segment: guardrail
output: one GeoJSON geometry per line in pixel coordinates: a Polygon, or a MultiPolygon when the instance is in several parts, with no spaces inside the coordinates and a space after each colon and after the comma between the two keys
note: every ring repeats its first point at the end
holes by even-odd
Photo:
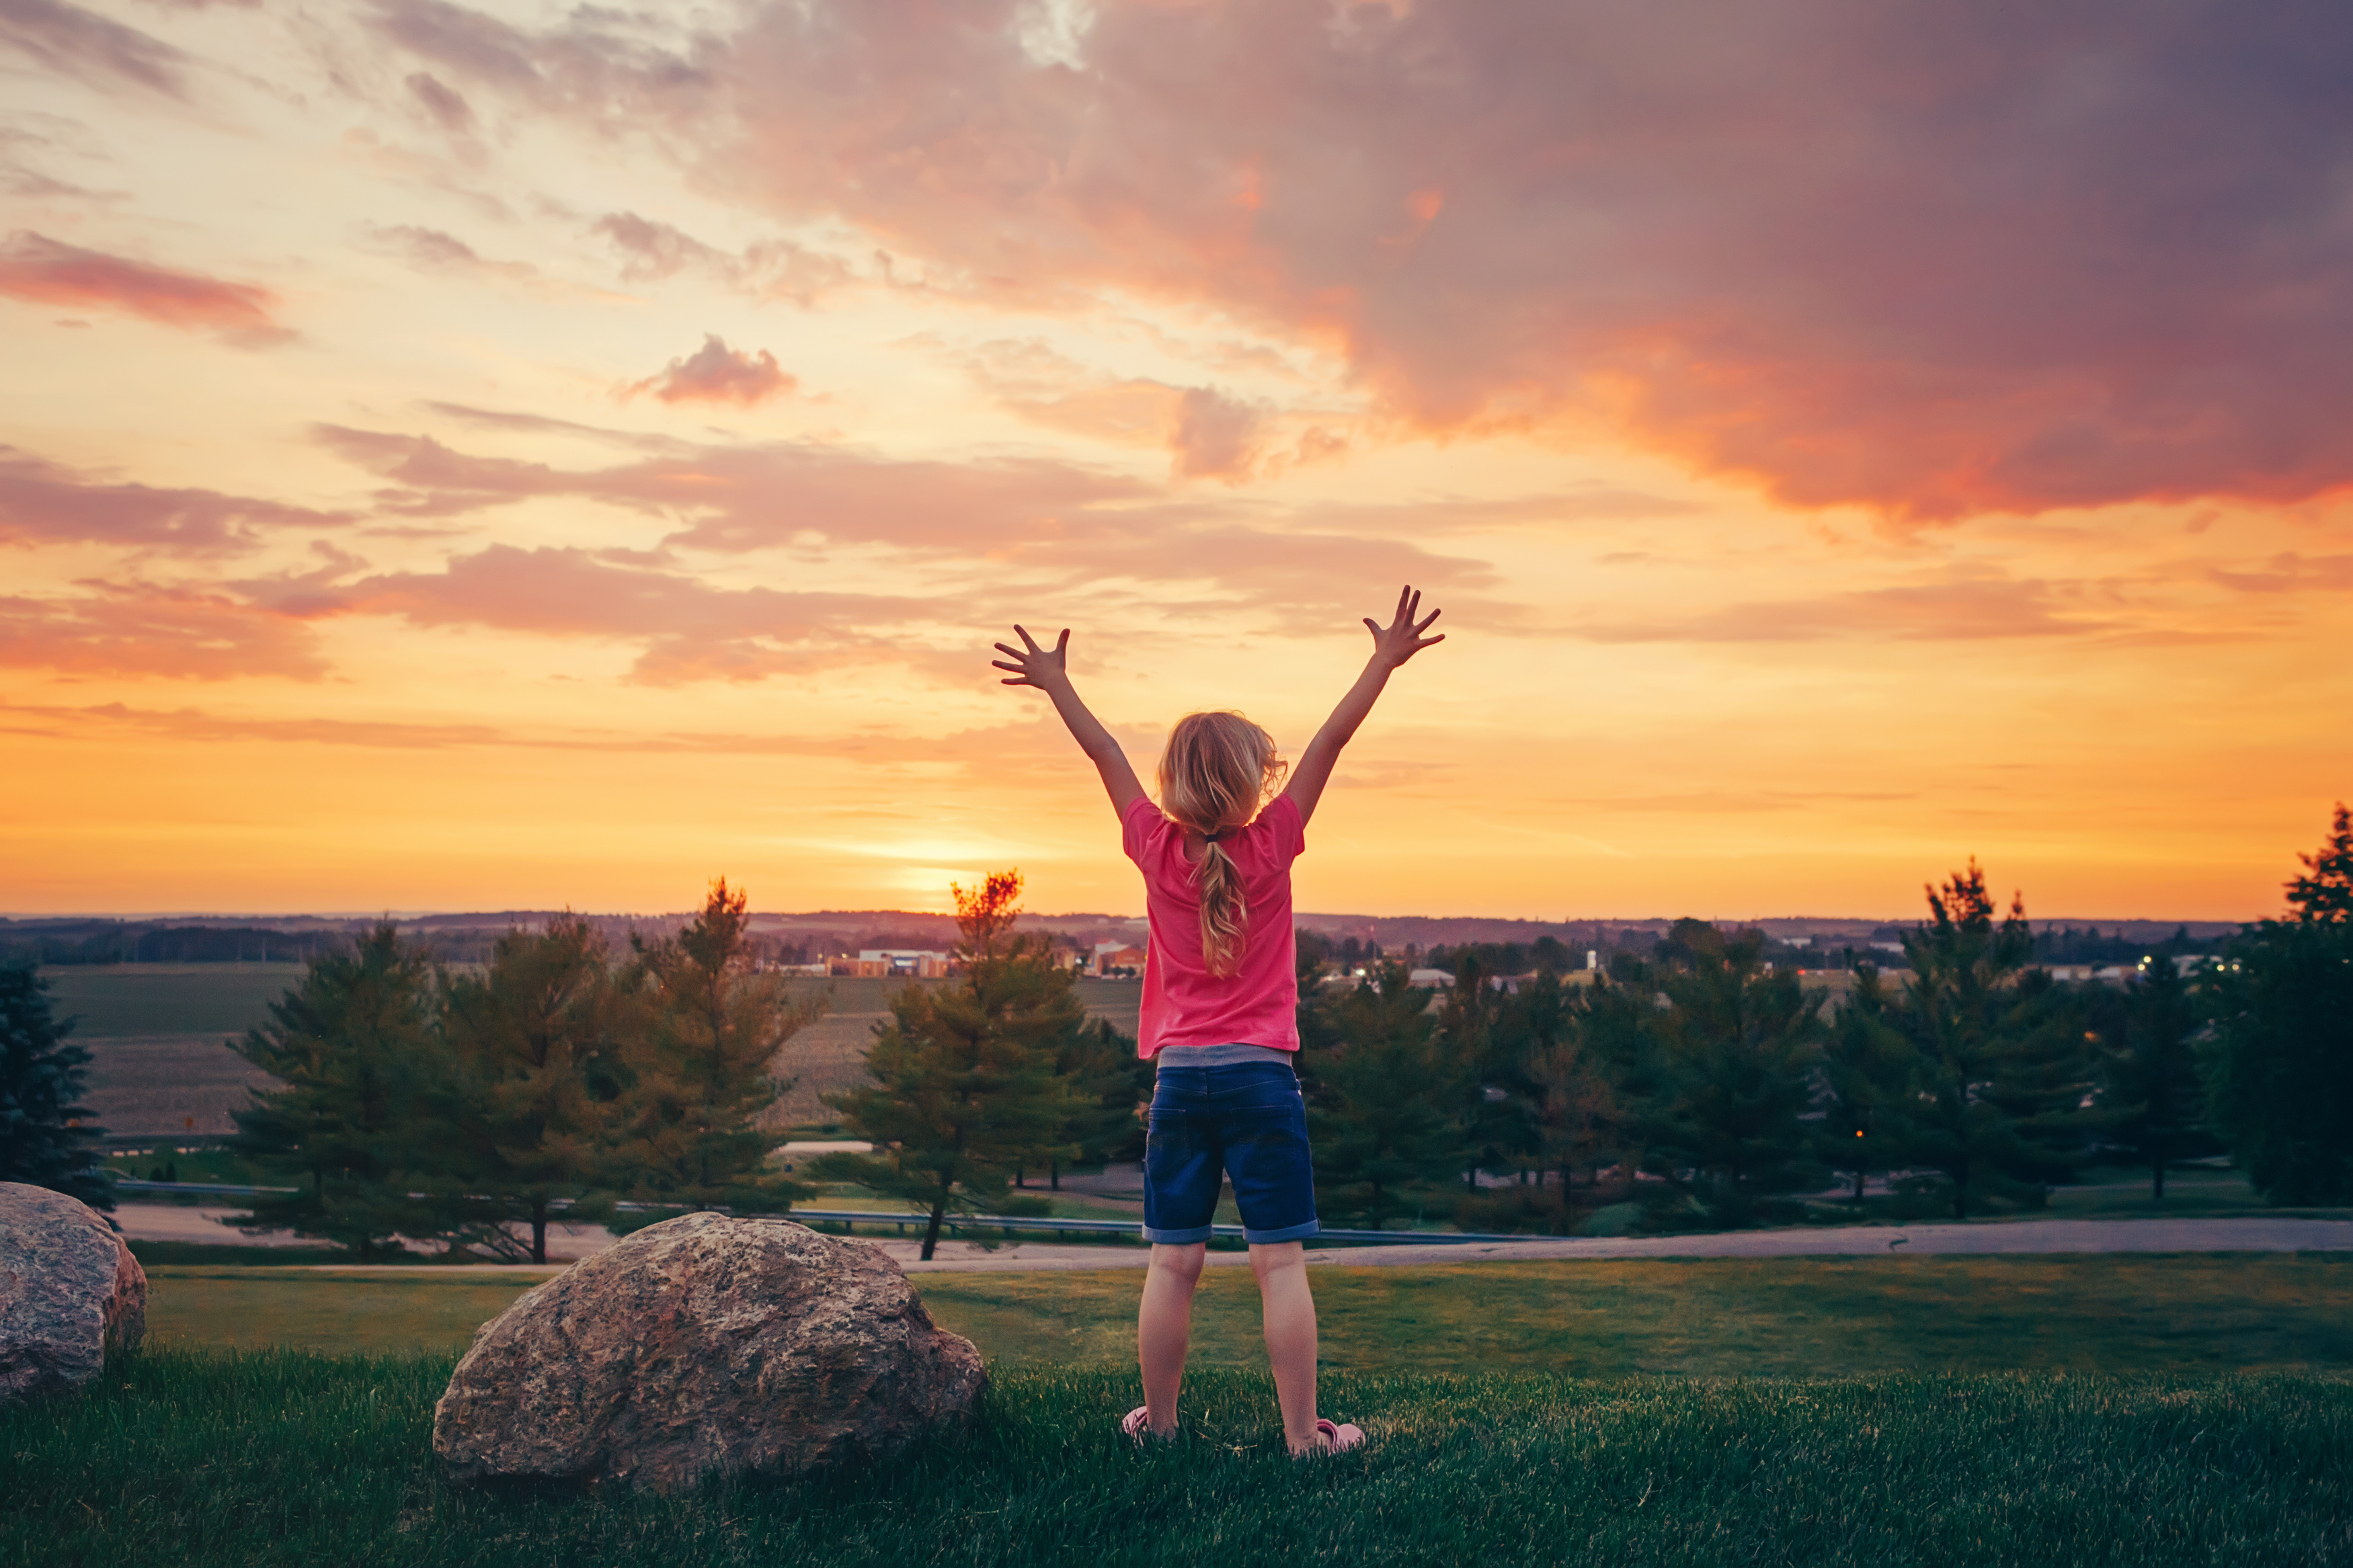
{"type": "MultiPolygon", "coordinates": [[[[944,1231],[987,1231],[1122,1236],[1141,1239],[1142,1221],[987,1215],[944,1215],[944,1231]]],[[[1311,1239],[1365,1245],[1489,1243],[1537,1239],[1527,1236],[1419,1231],[1393,1232],[1326,1228],[1311,1239]]],[[[842,1226],[846,1234],[853,1234],[856,1225],[890,1226],[901,1236],[928,1226],[929,1215],[885,1211],[795,1208],[786,1216],[797,1221],[842,1226]]],[[[248,1196],[292,1193],[300,1188],[117,1179],[113,1186],[119,1192],[221,1196],[248,1196]]],[[[1246,1231],[1241,1226],[1219,1225],[1211,1226],[1213,1238],[1243,1238],[1246,1231]]],[[[674,1206],[624,1203],[615,1206],[635,1212],[674,1206]]],[[[550,1205],[559,1212],[571,1206],[566,1199],[550,1205]]]]}

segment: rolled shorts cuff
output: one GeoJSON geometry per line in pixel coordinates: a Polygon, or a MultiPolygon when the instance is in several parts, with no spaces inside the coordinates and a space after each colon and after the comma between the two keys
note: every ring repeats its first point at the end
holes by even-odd
{"type": "Polygon", "coordinates": [[[1213,1226],[1204,1225],[1177,1230],[1144,1226],[1144,1237],[1147,1242],[1157,1245],[1187,1245],[1206,1242],[1212,1238],[1213,1226]]]}
{"type": "Polygon", "coordinates": [[[1271,1230],[1245,1229],[1245,1241],[1250,1245],[1267,1245],[1306,1238],[1320,1233],[1320,1222],[1314,1218],[1304,1223],[1271,1230]]]}

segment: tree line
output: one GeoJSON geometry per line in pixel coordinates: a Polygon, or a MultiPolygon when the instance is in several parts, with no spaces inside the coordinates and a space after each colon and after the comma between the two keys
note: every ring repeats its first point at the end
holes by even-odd
{"type": "MultiPolygon", "coordinates": [[[[2126,987],[2061,984],[2036,963],[2021,903],[1999,910],[1976,863],[1928,891],[1928,917],[1904,936],[1905,972],[1859,968],[1838,1006],[1770,958],[1764,935],[1682,921],[1649,953],[1591,974],[1552,966],[1504,991],[1476,949],[1458,953],[1451,989],[1416,988],[1405,964],[1376,958],[1356,984],[1324,984],[1331,952],[1302,936],[1299,1067],[1313,1123],[1319,1208],[1328,1222],[1375,1226],[1449,1215],[1468,1228],[1560,1228],[1606,1204],[1635,1204],[1647,1227],[1744,1226],[1791,1215],[1835,1181],[1858,1200],[1875,1176],[1913,1213],[2032,1207],[2088,1163],[2138,1163],[2158,1197],[2177,1163],[2226,1151],[2275,1205],[2353,1202],[2353,824],[2340,805],[2332,835],[2289,888],[2289,909],[2189,973],[2155,953],[2126,987]]],[[[333,1240],[366,1256],[427,1237],[494,1257],[542,1258],[555,1217],[627,1226],[688,1206],[782,1213],[814,1192],[774,1158],[777,1051],[821,1006],[754,962],[743,893],[721,882],[683,931],[616,952],[585,919],[503,934],[477,973],[437,963],[385,925],[319,959],[235,1049],[280,1081],[237,1114],[236,1149],[293,1190],[255,1198],[246,1223],[333,1240]]],[[[802,1173],[898,1199],[925,1217],[926,1257],[954,1214],[1038,1212],[1027,1177],[1140,1154],[1152,1072],[1120,1032],[1088,1016],[1044,941],[1015,932],[1020,877],[1007,871],[955,894],[960,978],[898,992],[866,1055],[867,1083],[827,1098],[845,1132],[875,1149],[814,1161],[802,1173]]],[[[21,965],[0,970],[0,1179],[32,1180],[107,1201],[78,1089],[83,1053],[61,1037],[37,974],[21,965]]]]}
{"type": "Polygon", "coordinates": [[[1375,1226],[1446,1213],[1469,1228],[1560,1228],[1604,1204],[1637,1203],[1647,1228],[1737,1226],[1800,1214],[1803,1197],[1841,1183],[1855,1200],[1879,1176],[1903,1210],[1965,1218],[1996,1206],[2034,1208],[2089,1163],[2138,1165],[2161,1200],[2167,1173],[2181,1163],[2228,1152],[2269,1202],[2290,1205],[2353,1202],[2353,826],[2339,805],[2331,837],[2289,888],[2289,915],[2253,926],[2211,962],[2178,966],[2165,951],[2147,953],[2126,986],[2060,984],[2037,963],[2021,901],[1999,910],[1975,861],[1927,892],[1928,917],[1902,939],[1906,969],[1884,975],[1865,962],[1838,1004],[1771,959],[1765,935],[1681,921],[1645,959],[1620,953],[1607,972],[1571,977],[1547,968],[1504,992],[1474,950],[1457,956],[1454,985],[1433,997],[1393,962],[1339,991],[1322,985],[1319,957],[1302,948],[1302,1073],[1310,1104],[1322,1214],[1375,1226]]]}

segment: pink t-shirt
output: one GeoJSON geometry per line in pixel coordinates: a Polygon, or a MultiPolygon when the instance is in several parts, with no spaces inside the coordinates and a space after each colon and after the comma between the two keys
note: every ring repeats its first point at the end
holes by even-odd
{"type": "Polygon", "coordinates": [[[1294,1051],[1300,1047],[1296,1024],[1297,988],[1290,868],[1304,848],[1303,823],[1296,804],[1285,795],[1266,807],[1248,827],[1219,842],[1240,873],[1247,915],[1243,949],[1236,973],[1224,978],[1208,973],[1201,951],[1198,896],[1184,850],[1183,831],[1145,797],[1134,802],[1123,819],[1124,853],[1138,865],[1145,881],[1149,939],[1143,982],[1138,1054],[1148,1060],[1165,1047],[1242,1044],[1294,1051]]]}

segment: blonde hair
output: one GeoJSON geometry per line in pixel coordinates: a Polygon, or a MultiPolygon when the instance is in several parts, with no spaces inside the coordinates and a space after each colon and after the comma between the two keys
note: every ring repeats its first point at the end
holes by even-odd
{"type": "Polygon", "coordinates": [[[1213,836],[1248,823],[1288,771],[1268,732],[1236,711],[1212,711],[1189,714],[1175,725],[1158,764],[1160,808],[1171,820],[1208,838],[1204,854],[1190,873],[1199,891],[1201,946],[1204,962],[1211,974],[1230,975],[1238,967],[1249,915],[1238,868],[1213,836]]]}

